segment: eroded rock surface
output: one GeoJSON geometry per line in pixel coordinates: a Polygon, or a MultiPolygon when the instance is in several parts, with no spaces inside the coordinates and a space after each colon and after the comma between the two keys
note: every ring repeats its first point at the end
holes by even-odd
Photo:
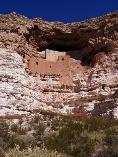
{"type": "Polygon", "coordinates": [[[1,15],[0,18],[0,93],[0,116],[16,116],[31,115],[43,110],[59,113],[72,113],[76,115],[90,115],[95,116],[106,115],[118,117],[118,44],[118,14],[116,11],[115,13],[106,15],[106,16],[79,23],[65,24],[57,22],[47,22],[40,19],[36,19],[30,20],[25,17],[14,13],[7,15],[1,15]],[[55,51],[54,53],[59,52],[66,52],[66,56],[61,57],[61,61],[56,56],[56,62],[48,61],[44,54],[47,49],[55,51]],[[49,70],[45,71],[44,65],[48,66],[49,70]]]}

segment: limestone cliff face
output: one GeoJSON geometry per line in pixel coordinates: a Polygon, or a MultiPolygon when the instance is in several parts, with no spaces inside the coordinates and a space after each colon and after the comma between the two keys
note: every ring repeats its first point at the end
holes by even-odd
{"type": "MultiPolygon", "coordinates": [[[[64,102],[68,102],[69,100],[73,100],[74,96],[76,98],[77,93],[71,93],[71,90],[69,90],[61,88],[61,85],[58,78],[59,77],[55,78],[50,76],[44,79],[44,76],[37,75],[37,76],[28,75],[25,70],[25,65],[23,62],[23,58],[16,52],[9,51],[4,49],[0,49],[0,114],[1,116],[5,115],[9,116],[10,115],[21,115],[30,114],[39,110],[46,110],[58,112],[66,113],[66,109],[66,105],[64,105],[64,102]]],[[[68,111],[70,107],[67,107],[68,111]]]]}
{"type": "Polygon", "coordinates": [[[57,22],[47,22],[40,19],[36,19],[30,20],[25,17],[14,13],[7,15],[1,15],[0,18],[0,89],[0,116],[18,116],[31,115],[42,110],[66,114],[69,112],[78,115],[85,115],[100,116],[98,115],[114,116],[118,118],[118,31],[118,14],[116,11],[115,13],[106,15],[106,16],[79,23],[65,24],[57,22]],[[42,52],[47,49],[50,49],[56,51],[67,52],[65,58],[62,58],[54,63],[46,60],[46,58],[42,57],[42,52]],[[50,70],[41,72],[40,66],[39,66],[37,71],[33,70],[31,65],[34,64],[33,60],[36,64],[36,66],[41,65],[49,65],[50,70]],[[72,82],[68,84],[64,82],[72,82]]]}

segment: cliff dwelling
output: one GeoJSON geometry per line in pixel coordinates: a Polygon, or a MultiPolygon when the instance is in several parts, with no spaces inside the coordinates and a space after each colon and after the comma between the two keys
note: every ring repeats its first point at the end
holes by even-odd
{"type": "Polygon", "coordinates": [[[111,113],[118,117],[117,110],[117,96],[116,92],[118,85],[118,32],[117,28],[118,14],[115,13],[94,19],[88,20],[84,22],[65,24],[58,22],[49,22],[38,19],[29,19],[23,16],[15,14],[5,15],[1,15],[0,22],[1,29],[0,36],[0,72],[0,80],[1,84],[0,89],[1,115],[24,115],[32,115],[37,112],[40,113],[42,110],[50,112],[66,114],[73,113],[80,116],[82,114],[102,116],[111,113]],[[105,103],[109,106],[104,107],[105,103]]]}
{"type": "Polygon", "coordinates": [[[36,27],[32,28],[30,36],[26,36],[27,42],[31,44],[35,49],[37,53],[37,56],[35,55],[28,59],[28,67],[32,73],[37,74],[56,75],[60,76],[60,82],[63,84],[68,85],[72,85],[73,83],[72,77],[78,73],[80,74],[85,72],[89,69],[94,65],[95,56],[101,52],[104,52],[104,54],[110,51],[111,46],[110,44],[105,42],[101,38],[100,43],[96,44],[97,40],[93,41],[96,43],[94,43],[90,41],[88,43],[88,38],[83,36],[80,37],[82,38],[73,37],[73,40],[72,38],[72,34],[67,33],[64,34],[55,30],[55,36],[53,36],[49,38],[47,33],[47,36],[43,34],[42,33],[42,38],[40,33],[41,33],[39,28],[35,26],[36,27]],[[38,38],[37,34],[39,34],[38,38]],[[31,38],[29,37],[32,36],[31,38]]]}
{"type": "Polygon", "coordinates": [[[53,75],[57,76],[57,74],[60,78],[60,82],[63,84],[70,85],[72,85],[72,78],[74,74],[83,72],[87,70],[88,66],[83,66],[81,62],[81,56],[78,55],[78,58],[76,59],[71,57],[72,53],[75,56],[74,54],[80,54],[79,51],[80,50],[70,51],[58,51],[46,49],[45,51],[38,52],[39,56],[35,57],[33,55],[30,59],[29,56],[26,56],[26,57],[28,61],[28,67],[33,74],[40,74],[53,75]]]}
{"type": "MultiPolygon", "coordinates": [[[[100,33],[98,28],[99,28],[95,21],[85,22],[74,24],[75,23],[69,24],[64,24],[59,22],[49,23],[45,21],[39,20],[34,19],[32,22],[28,22],[24,17],[12,14],[10,16],[12,20],[10,20],[15,22],[14,27],[17,26],[17,19],[24,21],[24,28],[20,27],[21,23],[19,21],[19,30],[17,27],[12,30],[12,25],[11,21],[8,28],[8,32],[12,32],[5,34],[4,33],[0,36],[1,42],[1,47],[6,47],[15,51],[22,55],[27,61],[28,68],[31,72],[35,74],[58,75],[62,84],[67,84],[72,85],[72,76],[78,74],[85,72],[92,67],[96,63],[95,56],[101,52],[105,55],[112,50],[115,44],[115,41],[111,39],[107,39],[109,35],[103,36],[103,32],[100,33]],[[25,26],[27,22],[27,27],[25,26]]],[[[4,28],[4,23],[1,22],[1,28],[3,27],[5,31],[6,27],[4,28]]],[[[6,22],[9,19],[5,18],[6,22]]]]}
{"type": "MultiPolygon", "coordinates": [[[[87,47],[86,48],[74,49],[75,48],[70,46],[66,45],[66,46],[57,44],[57,48],[55,44],[55,46],[50,46],[50,45],[45,49],[37,51],[37,56],[32,56],[30,59],[28,56],[28,67],[30,71],[34,74],[41,74],[52,75],[56,77],[58,75],[61,83],[67,85],[71,85],[73,84],[73,80],[72,79],[74,74],[75,76],[78,72],[80,74],[87,71],[91,66],[94,66],[94,62],[96,55],[100,56],[98,55],[102,52],[100,51],[107,53],[110,50],[103,46],[103,47],[99,49],[96,49],[93,51],[87,47]],[[53,49],[48,49],[48,48],[52,48],[53,49]],[[90,52],[91,50],[91,54],[90,52]],[[105,51],[106,49],[106,52],[105,51]]],[[[76,46],[74,47],[76,48],[77,48],[76,46]]]]}

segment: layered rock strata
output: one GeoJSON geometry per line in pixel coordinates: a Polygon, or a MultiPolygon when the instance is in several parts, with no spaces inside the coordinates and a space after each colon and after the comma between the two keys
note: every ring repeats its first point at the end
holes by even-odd
{"type": "Polygon", "coordinates": [[[118,31],[118,14],[116,11],[115,13],[109,14],[105,16],[79,23],[65,24],[57,22],[47,22],[40,19],[36,19],[30,20],[25,17],[14,13],[7,15],[1,15],[0,18],[0,90],[0,117],[18,116],[32,115],[43,110],[63,114],[72,113],[76,115],[109,116],[118,118],[118,31]],[[47,49],[50,49],[55,51],[68,52],[67,55],[68,67],[66,63],[64,72],[67,76],[71,73],[71,77],[65,77],[62,72],[56,73],[61,66],[56,67],[57,70],[44,73],[38,72],[34,72],[29,65],[29,59],[35,58],[38,59],[38,64],[43,61],[47,64],[47,62],[44,56],[42,58],[42,52],[47,49]],[[71,78],[71,83],[64,83],[71,78]],[[64,76],[65,80],[63,84],[61,80],[64,76]]]}

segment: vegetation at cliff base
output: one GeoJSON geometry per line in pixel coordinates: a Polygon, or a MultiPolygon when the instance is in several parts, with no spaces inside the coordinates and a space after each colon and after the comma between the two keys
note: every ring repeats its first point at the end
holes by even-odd
{"type": "Polygon", "coordinates": [[[0,157],[93,157],[91,156],[98,157],[118,157],[118,120],[99,117],[93,118],[78,118],[70,116],[55,116],[51,117],[47,115],[47,121],[42,121],[39,116],[36,116],[30,120],[26,122],[20,121],[16,123],[11,121],[0,121],[0,157]]]}

